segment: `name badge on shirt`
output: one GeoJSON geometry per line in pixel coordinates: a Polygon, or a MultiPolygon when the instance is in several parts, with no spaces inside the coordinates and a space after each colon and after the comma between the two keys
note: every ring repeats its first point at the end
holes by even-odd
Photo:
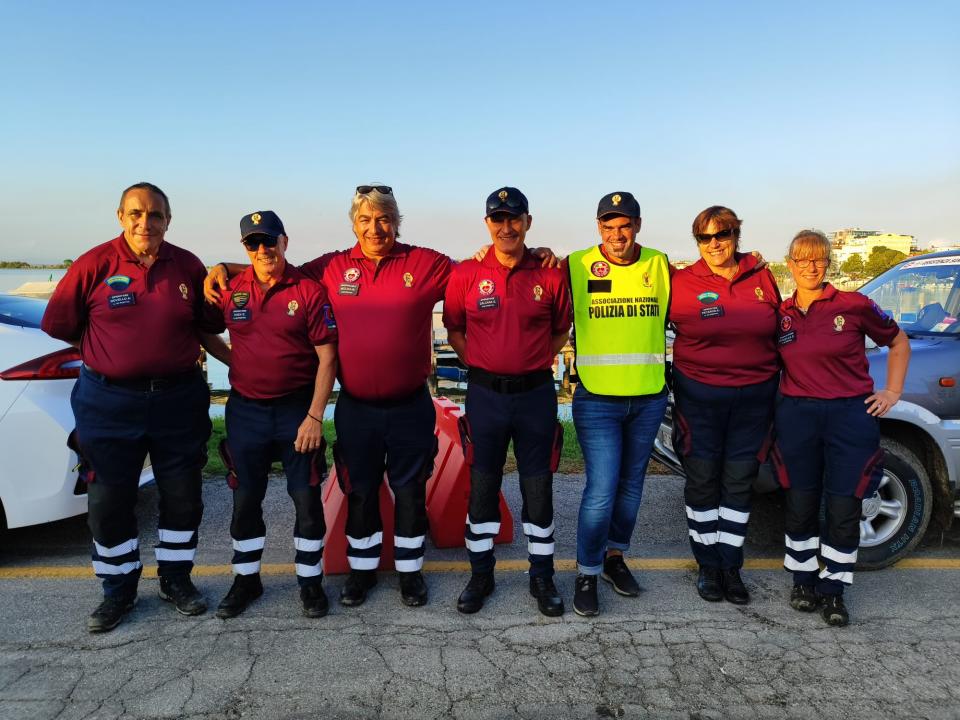
{"type": "Polygon", "coordinates": [[[252,311],[248,308],[234,308],[231,312],[231,321],[236,322],[249,321],[252,316],[252,311]]]}
{"type": "Polygon", "coordinates": [[[108,302],[110,307],[114,309],[117,308],[136,305],[136,294],[131,292],[112,294],[108,296],[108,302]]]}
{"type": "Polygon", "coordinates": [[[781,334],[778,339],[778,344],[783,345],[788,344],[796,340],[796,331],[791,330],[791,331],[781,334]]]}
{"type": "Polygon", "coordinates": [[[359,293],[359,284],[345,282],[340,284],[338,291],[338,295],[348,295],[357,296],[359,293]]]}
{"type": "Polygon", "coordinates": [[[587,284],[587,293],[608,293],[612,292],[612,281],[608,279],[606,280],[596,280],[588,279],[587,284]]]}
{"type": "Polygon", "coordinates": [[[718,318],[724,316],[723,305],[712,305],[701,308],[700,313],[702,319],[718,318]]]}
{"type": "Polygon", "coordinates": [[[482,311],[496,309],[500,307],[500,300],[499,296],[492,296],[479,298],[477,303],[478,309],[482,311]]]}

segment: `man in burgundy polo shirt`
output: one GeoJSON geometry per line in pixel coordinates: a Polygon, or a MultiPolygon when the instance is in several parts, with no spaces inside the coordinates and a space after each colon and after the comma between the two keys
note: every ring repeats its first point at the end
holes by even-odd
{"type": "Polygon", "coordinates": [[[159,542],[156,549],[161,598],[173,603],[181,614],[196,615],[204,612],[207,605],[190,580],[202,512],[201,479],[210,429],[208,388],[198,365],[201,343],[218,359],[229,361],[229,351],[219,338],[199,332],[196,322],[201,311],[204,266],[195,255],[163,240],[171,218],[168,196],[151,183],[138,183],[123,191],[117,215],[123,234],[86,252],[74,262],[49,301],[42,323],[45,333],[79,347],[84,366],[71,396],[80,451],[92,469],[86,474],[94,572],[102,579],[105,598],[87,621],[90,633],[112,630],[134,605],[141,568],[135,507],[141,470],[148,452],[159,491],[159,542]]]}
{"type": "Polygon", "coordinates": [[[326,532],[320,484],[325,472],[322,418],[336,375],[336,328],[324,288],[285,262],[288,239],[279,216],[265,209],[241,218],[241,238],[252,265],[232,280],[219,306],[206,305],[205,329],[219,333],[228,328],[232,344],[232,359],[229,378],[231,390],[226,409],[227,442],[236,476],[232,525],[234,583],[217,610],[218,618],[236,617],[263,592],[260,569],[266,531],[261,510],[271,464],[276,458],[282,462],[297,516],[294,528],[295,566],[304,616],[313,618],[325,616],[329,606],[322,584],[322,551],[326,532]]]}
{"type": "MultiPolygon", "coordinates": [[[[379,490],[385,471],[395,498],[395,566],[400,576],[401,600],[408,606],[424,605],[429,594],[421,572],[426,531],[425,488],[436,452],[435,409],[425,381],[431,371],[432,308],[442,299],[453,261],[435,250],[398,243],[401,217],[391,187],[380,185],[358,186],[349,211],[357,244],[351,249],[327,254],[300,267],[301,272],[325,286],[338,326],[338,377],[341,388],[335,411],[337,442],[334,449],[339,481],[348,499],[347,538],[351,572],[341,592],[341,603],[348,606],[361,605],[376,582],[382,544],[382,524],[379,506],[379,490]]],[[[216,285],[225,290],[225,276],[244,269],[233,264],[213,270],[206,283],[208,299],[217,297],[216,285]]]]}
{"type": "Polygon", "coordinates": [[[494,588],[494,564],[493,539],[500,530],[499,494],[508,443],[513,439],[523,500],[522,517],[524,532],[527,537],[530,566],[530,591],[543,615],[560,616],[565,608],[553,582],[554,532],[552,494],[553,455],[558,442],[557,403],[551,367],[554,358],[567,341],[572,309],[565,275],[558,269],[545,269],[523,242],[532,221],[525,195],[514,187],[503,187],[487,198],[485,222],[494,246],[481,261],[468,260],[455,267],[445,294],[444,319],[451,345],[469,369],[466,414],[468,428],[464,438],[465,447],[472,444],[471,487],[465,534],[472,570],[471,579],[457,601],[460,613],[477,613],[494,588]]]}

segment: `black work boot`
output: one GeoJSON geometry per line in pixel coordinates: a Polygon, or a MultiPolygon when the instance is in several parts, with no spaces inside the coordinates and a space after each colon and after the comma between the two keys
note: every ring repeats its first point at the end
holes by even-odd
{"type": "Polygon", "coordinates": [[[720,569],[700,565],[697,583],[697,591],[702,599],[712,602],[716,602],[724,599],[724,592],[721,582],[721,573],[720,569]]]}
{"type": "Polygon", "coordinates": [[[839,627],[846,626],[849,622],[849,615],[844,603],[842,595],[823,595],[821,598],[821,616],[828,625],[835,627],[839,627]]]}
{"type": "Polygon", "coordinates": [[[749,593],[740,576],[739,568],[730,568],[722,571],[721,580],[725,599],[733,604],[744,605],[749,603],[750,599],[749,593]]]}
{"type": "Polygon", "coordinates": [[[345,606],[358,606],[364,603],[366,599],[368,591],[377,585],[377,575],[375,570],[351,570],[344,586],[341,591],[340,598],[340,603],[345,606]]]}
{"type": "Polygon", "coordinates": [[[320,618],[327,615],[329,607],[328,599],[321,582],[315,582],[300,587],[300,597],[302,605],[302,613],[305,617],[312,618],[320,618]]]}
{"type": "Polygon", "coordinates": [[[121,621],[124,615],[134,608],[136,600],[136,593],[107,596],[88,618],[87,628],[90,633],[100,633],[107,632],[115,628],[121,621]]]}
{"type": "Polygon", "coordinates": [[[794,609],[801,612],[812,612],[817,609],[819,602],[813,586],[797,584],[793,586],[790,598],[790,606],[794,609]]]}
{"type": "Polygon", "coordinates": [[[244,612],[251,603],[262,595],[263,589],[259,573],[247,575],[236,575],[229,591],[220,603],[216,612],[217,617],[223,619],[233,618],[244,612]]]}
{"type": "Polygon", "coordinates": [[[620,595],[631,597],[639,596],[640,588],[627,566],[622,555],[613,555],[605,558],[601,578],[612,585],[613,589],[620,595]]]}
{"type": "Polygon", "coordinates": [[[399,573],[399,580],[402,604],[413,607],[426,605],[428,598],[428,590],[421,571],[399,573]]]}
{"type": "Polygon", "coordinates": [[[564,612],[564,603],[551,577],[532,577],[529,582],[530,593],[537,601],[539,611],[546,616],[554,617],[561,616],[564,612]]]}
{"type": "Polygon", "coordinates": [[[188,573],[166,576],[160,576],[158,596],[163,600],[172,603],[180,614],[191,616],[199,615],[205,613],[207,609],[207,604],[203,597],[194,585],[188,573]]]}
{"type": "Polygon", "coordinates": [[[588,617],[599,615],[599,610],[597,588],[597,576],[578,574],[575,581],[575,589],[573,603],[575,613],[581,616],[588,617]]]}
{"type": "Polygon", "coordinates": [[[458,611],[465,614],[472,614],[478,612],[483,606],[485,598],[494,592],[495,585],[493,572],[488,573],[472,574],[467,585],[458,598],[457,607],[458,611]]]}

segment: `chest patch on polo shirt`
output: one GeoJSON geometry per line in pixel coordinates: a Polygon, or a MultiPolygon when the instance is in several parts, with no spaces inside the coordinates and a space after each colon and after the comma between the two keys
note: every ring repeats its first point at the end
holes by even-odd
{"type": "Polygon", "coordinates": [[[701,318],[704,319],[718,318],[724,316],[724,310],[722,305],[711,305],[706,307],[701,308],[700,313],[701,318]]]}
{"type": "Polygon", "coordinates": [[[359,293],[359,284],[355,283],[345,282],[340,284],[338,291],[338,295],[348,295],[357,296],[359,293]]]}
{"type": "Polygon", "coordinates": [[[361,274],[360,269],[355,267],[351,267],[344,271],[343,275],[343,279],[348,283],[356,283],[357,280],[359,280],[361,274]]]}
{"type": "Polygon", "coordinates": [[[110,307],[114,309],[124,307],[136,305],[136,294],[131,292],[112,294],[108,296],[108,302],[110,307]]]}
{"type": "Polygon", "coordinates": [[[489,279],[484,279],[479,282],[478,286],[478,290],[481,295],[485,296],[489,296],[494,292],[496,287],[494,282],[489,279]]]}
{"type": "Polygon", "coordinates": [[[611,268],[606,261],[597,261],[592,264],[590,270],[591,274],[597,277],[602,278],[608,276],[611,268]]]}
{"type": "Polygon", "coordinates": [[[785,345],[794,342],[796,339],[796,331],[791,330],[780,335],[778,339],[778,345],[785,345]]]}
{"type": "Polygon", "coordinates": [[[129,277],[124,275],[115,275],[105,279],[104,283],[114,291],[119,292],[126,290],[133,280],[129,277]]]}
{"type": "Polygon", "coordinates": [[[237,291],[232,294],[231,299],[236,308],[244,308],[248,304],[250,297],[250,292],[237,291]]]}
{"type": "Polygon", "coordinates": [[[249,321],[252,316],[252,311],[248,308],[234,308],[231,312],[231,321],[238,322],[249,321]]]}
{"type": "Polygon", "coordinates": [[[845,318],[841,315],[836,315],[833,322],[834,326],[834,330],[837,332],[841,332],[845,324],[845,318]]]}
{"type": "Polygon", "coordinates": [[[711,291],[707,291],[699,294],[697,298],[702,304],[709,305],[715,302],[719,299],[719,294],[711,291]]]}
{"type": "Polygon", "coordinates": [[[499,296],[493,296],[489,297],[483,297],[478,299],[477,306],[480,311],[496,309],[500,307],[500,300],[499,296]]]}
{"type": "Polygon", "coordinates": [[[414,276],[409,272],[405,272],[403,276],[404,287],[408,288],[412,288],[414,283],[414,276]]]}

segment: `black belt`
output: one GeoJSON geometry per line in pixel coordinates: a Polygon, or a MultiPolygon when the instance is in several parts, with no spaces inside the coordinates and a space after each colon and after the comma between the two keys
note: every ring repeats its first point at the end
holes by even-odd
{"type": "Polygon", "coordinates": [[[287,402],[312,398],[314,390],[314,386],[310,385],[278,397],[263,399],[253,398],[243,395],[234,389],[230,389],[230,396],[251,404],[263,406],[271,406],[287,402]]]}
{"type": "Polygon", "coordinates": [[[95,380],[105,385],[142,392],[154,392],[186,384],[195,381],[200,372],[199,366],[186,372],[166,376],[150,378],[112,378],[99,373],[85,364],[82,369],[95,380]]]}
{"type": "Polygon", "coordinates": [[[479,368],[470,367],[468,371],[468,384],[474,383],[498,393],[509,394],[515,394],[531,390],[553,381],[553,373],[549,370],[542,370],[520,375],[498,375],[479,368]]]}

